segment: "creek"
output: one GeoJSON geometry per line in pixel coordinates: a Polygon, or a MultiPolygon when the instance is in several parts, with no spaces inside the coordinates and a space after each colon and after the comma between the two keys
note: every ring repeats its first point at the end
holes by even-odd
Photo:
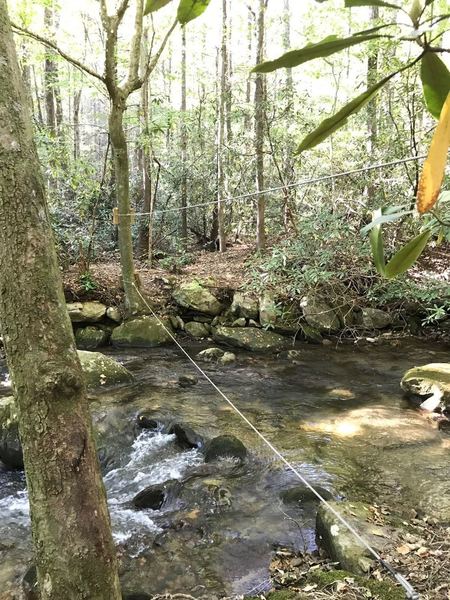
{"type": "MultiPolygon", "coordinates": [[[[299,549],[314,549],[315,502],[292,505],[282,503],[280,493],[299,484],[297,477],[282,465],[204,379],[188,389],[178,386],[178,377],[194,372],[183,356],[175,348],[161,348],[150,350],[108,351],[135,374],[135,383],[91,393],[92,416],[100,433],[102,460],[114,534],[121,560],[121,575],[124,592],[182,592],[209,599],[260,592],[269,586],[268,568],[273,549],[278,545],[299,549]],[[205,464],[199,450],[180,450],[173,435],[137,428],[137,414],[147,410],[163,423],[174,421],[185,423],[207,439],[225,433],[235,434],[249,448],[249,458],[241,465],[228,460],[205,464]],[[133,509],[129,501],[146,486],[170,480],[187,480],[158,511],[133,509]]],[[[235,365],[224,367],[203,363],[206,372],[280,451],[313,483],[327,489],[336,497],[390,505],[407,518],[413,508],[450,521],[450,438],[405,402],[398,382],[410,366],[448,360],[448,347],[405,339],[400,345],[349,346],[327,347],[299,344],[297,361],[240,352],[235,365]]],[[[23,473],[0,468],[0,590],[14,590],[32,560],[26,489],[23,473]]],[[[10,394],[4,372],[0,395],[10,394]]],[[[189,352],[194,355],[206,345],[190,345],[189,352]]]]}

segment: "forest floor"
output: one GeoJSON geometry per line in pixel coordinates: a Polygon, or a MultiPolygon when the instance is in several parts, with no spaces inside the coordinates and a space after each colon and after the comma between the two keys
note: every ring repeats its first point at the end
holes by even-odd
{"type": "MultiPolygon", "coordinates": [[[[137,261],[136,266],[143,291],[156,307],[163,308],[170,302],[170,290],[174,283],[195,279],[206,280],[210,278],[214,280],[213,287],[225,290],[236,290],[250,284],[252,276],[251,272],[258,263],[253,244],[240,244],[229,247],[225,253],[202,251],[191,252],[193,261],[189,264],[181,267],[175,264],[172,268],[164,268],[159,261],[155,261],[155,265],[150,269],[145,262],[137,261]]],[[[92,264],[89,279],[83,278],[78,265],[72,265],[63,273],[66,300],[75,301],[97,300],[112,305],[121,304],[123,297],[123,290],[120,280],[120,268],[119,255],[92,264]]],[[[444,244],[440,246],[428,248],[417,264],[409,273],[418,283],[432,280],[450,283],[450,244],[444,244]]]]}

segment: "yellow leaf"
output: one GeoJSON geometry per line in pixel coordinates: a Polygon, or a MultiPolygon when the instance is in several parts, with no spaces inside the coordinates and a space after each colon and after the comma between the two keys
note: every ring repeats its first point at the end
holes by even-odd
{"type": "Polygon", "coordinates": [[[430,147],[427,159],[424,164],[418,187],[417,200],[417,209],[421,215],[431,210],[435,204],[439,195],[444,176],[448,149],[450,145],[450,93],[449,93],[441,111],[440,119],[436,128],[430,147]]]}
{"type": "Polygon", "coordinates": [[[404,544],[396,548],[396,550],[399,554],[404,555],[409,554],[411,551],[410,547],[406,544],[404,544]]]}

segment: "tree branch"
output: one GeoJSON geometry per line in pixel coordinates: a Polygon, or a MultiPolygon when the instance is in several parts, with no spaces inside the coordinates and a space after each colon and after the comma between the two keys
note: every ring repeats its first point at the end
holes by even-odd
{"type": "Polygon", "coordinates": [[[56,52],[63,58],[80,70],[105,83],[105,78],[94,70],[69,55],[57,46],[57,44],[35,33],[12,22],[11,25],[15,33],[27,36],[52,49],[56,52]]]}
{"type": "Polygon", "coordinates": [[[149,55],[146,67],[142,76],[139,80],[141,86],[145,80],[146,81],[158,62],[172,33],[176,27],[178,23],[177,18],[175,20],[167,32],[158,50],[154,56],[149,55]]]}

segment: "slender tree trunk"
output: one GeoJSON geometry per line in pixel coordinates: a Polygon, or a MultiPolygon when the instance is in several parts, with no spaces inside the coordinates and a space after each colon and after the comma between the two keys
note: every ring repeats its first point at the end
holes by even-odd
{"type": "Polygon", "coordinates": [[[81,368],[75,347],[71,324],[67,313],[38,160],[33,140],[30,115],[26,106],[26,93],[22,84],[7,13],[6,0],[0,0],[0,111],[0,298],[0,321],[19,414],[19,424],[28,487],[35,555],[41,600],[121,600],[114,544],[112,538],[104,488],[101,479],[81,368]]]}
{"type": "Polygon", "coordinates": [[[112,105],[109,120],[109,131],[114,157],[116,193],[118,210],[120,215],[119,219],[118,234],[122,276],[125,295],[126,310],[131,315],[144,311],[144,306],[137,289],[136,277],[134,265],[131,225],[131,211],[129,181],[129,162],[128,147],[123,125],[123,118],[126,107],[126,102],[124,98],[118,97],[112,105]]]}
{"type": "Polygon", "coordinates": [[[182,168],[181,187],[181,245],[186,252],[187,246],[188,234],[187,211],[187,132],[186,113],[187,105],[186,58],[186,28],[182,26],[182,46],[181,69],[181,133],[180,137],[181,157],[182,168]]]}
{"type": "MultiPolygon", "coordinates": [[[[264,169],[265,165],[264,156],[264,138],[265,116],[265,80],[263,74],[257,74],[255,82],[255,143],[256,165],[256,183],[258,192],[264,191],[265,180],[264,169]]],[[[257,247],[259,251],[265,249],[266,243],[265,220],[265,212],[266,200],[265,195],[260,193],[257,198],[257,247]]],[[[259,0],[258,22],[257,59],[257,63],[262,62],[264,57],[265,19],[265,12],[267,4],[267,0],[259,0]]]]}
{"type": "MultiPolygon", "coordinates": [[[[294,164],[293,157],[294,149],[291,137],[289,135],[289,127],[294,119],[294,89],[292,69],[287,67],[286,72],[285,91],[286,105],[286,134],[284,146],[283,167],[283,179],[286,186],[283,191],[283,223],[285,231],[288,232],[290,223],[293,219],[292,210],[292,194],[291,190],[287,185],[293,181],[294,164]]],[[[286,52],[291,49],[291,30],[290,23],[291,19],[290,10],[290,0],[284,0],[284,12],[283,19],[284,23],[283,42],[283,47],[286,52]]]]}
{"type": "Polygon", "coordinates": [[[35,94],[35,105],[37,114],[37,118],[40,125],[44,125],[44,120],[42,108],[41,103],[41,98],[38,85],[35,66],[32,64],[33,81],[35,94]]]}
{"type": "MultiPolygon", "coordinates": [[[[376,155],[376,150],[378,135],[378,121],[377,117],[378,107],[378,102],[376,97],[369,102],[367,109],[367,123],[368,131],[367,152],[370,162],[374,162],[376,155]]],[[[369,49],[367,68],[367,83],[368,87],[374,86],[378,78],[378,48],[374,46],[369,49]]],[[[376,191],[374,179],[375,173],[369,173],[367,181],[366,190],[367,199],[369,207],[373,206],[375,201],[376,191]]],[[[375,27],[379,17],[379,7],[371,7],[371,18],[373,23],[375,27]]]]}
{"type": "MultiPolygon", "coordinates": [[[[255,18],[255,13],[252,11],[251,6],[248,6],[247,40],[248,54],[248,64],[251,64],[254,58],[253,53],[254,22],[255,18]]],[[[252,78],[250,73],[247,78],[246,87],[246,98],[247,112],[245,118],[245,127],[247,131],[251,131],[251,116],[250,109],[252,85],[252,78]]]]}
{"type": "Polygon", "coordinates": [[[225,134],[227,93],[228,91],[227,81],[228,67],[228,57],[227,42],[228,38],[227,25],[227,0],[222,0],[222,33],[221,56],[221,69],[219,93],[219,109],[217,147],[217,204],[218,224],[219,252],[226,252],[226,244],[224,218],[224,198],[226,195],[225,159],[224,158],[225,146],[224,142],[225,134]]]}
{"type": "Polygon", "coordinates": [[[73,100],[73,116],[74,144],[74,148],[73,153],[75,161],[80,157],[80,146],[81,142],[80,129],[80,112],[81,102],[82,88],[81,88],[75,92],[73,100]]]}

